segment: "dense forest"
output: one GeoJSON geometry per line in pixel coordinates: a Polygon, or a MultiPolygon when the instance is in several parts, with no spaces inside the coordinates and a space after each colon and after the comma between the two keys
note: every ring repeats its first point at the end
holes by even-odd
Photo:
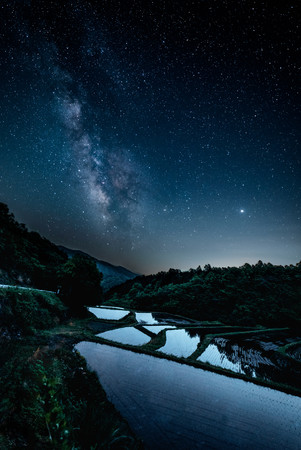
{"type": "Polygon", "coordinates": [[[67,261],[68,257],[65,253],[59,250],[57,246],[45,238],[41,237],[37,232],[29,232],[24,224],[18,223],[10,212],[6,204],[0,202],[0,283],[6,284],[16,284],[32,286],[43,289],[56,290],[58,283],[58,268],[67,261]]]}
{"type": "Polygon", "coordinates": [[[219,268],[206,265],[203,270],[199,267],[185,272],[174,269],[154,275],[142,276],[127,282],[110,290],[106,297],[108,303],[134,309],[141,310],[165,311],[176,314],[185,315],[200,320],[219,320],[226,323],[250,325],[285,326],[301,326],[301,263],[284,267],[258,261],[255,265],[246,264],[239,268],[235,267],[219,268]]]}
{"type": "Polygon", "coordinates": [[[103,277],[97,268],[95,261],[87,255],[76,253],[70,258],[54,244],[42,237],[36,232],[29,232],[24,224],[17,223],[13,214],[9,212],[8,206],[0,202],[0,284],[20,285],[58,292],[63,302],[73,309],[73,313],[80,310],[83,305],[100,303],[102,299],[102,293],[101,282],[103,277]]]}

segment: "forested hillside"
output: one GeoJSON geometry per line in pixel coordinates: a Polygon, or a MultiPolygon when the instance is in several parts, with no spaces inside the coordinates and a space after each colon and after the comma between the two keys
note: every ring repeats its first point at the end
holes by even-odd
{"type": "Polygon", "coordinates": [[[139,310],[167,311],[173,313],[184,315],[201,320],[220,320],[226,323],[237,324],[279,326],[277,325],[301,326],[301,264],[286,266],[275,266],[269,263],[265,264],[260,261],[255,265],[246,264],[241,267],[216,268],[209,265],[205,266],[203,270],[199,267],[183,273],[179,270],[171,269],[167,272],[161,272],[155,275],[137,277],[134,281],[129,281],[110,290],[106,298],[109,303],[139,310]]]}
{"type": "Polygon", "coordinates": [[[102,287],[104,291],[108,291],[111,288],[117,285],[121,284],[130,279],[134,278],[138,275],[125,268],[121,266],[116,266],[109,263],[105,261],[97,259],[81,251],[77,250],[73,250],[62,246],[57,247],[70,257],[71,257],[77,254],[81,255],[94,261],[99,271],[103,274],[102,287]]]}
{"type": "Polygon", "coordinates": [[[61,283],[59,279],[59,270],[63,264],[67,262],[68,258],[77,255],[81,255],[84,259],[94,261],[99,272],[103,274],[102,283],[102,288],[106,290],[129,279],[135,278],[136,274],[120,266],[115,266],[105,261],[99,260],[83,252],[55,245],[47,239],[42,237],[36,232],[32,232],[28,231],[25,225],[18,223],[10,212],[6,204],[0,202],[0,284],[16,284],[24,286],[29,286],[49,290],[56,290],[61,283]]]}
{"type": "Polygon", "coordinates": [[[58,249],[58,247],[45,238],[41,237],[37,232],[29,232],[26,228],[24,224],[20,224],[15,220],[14,215],[10,213],[7,205],[0,203],[0,283],[27,285],[45,289],[54,290],[57,288],[57,270],[63,263],[67,261],[67,255],[58,249]]]}

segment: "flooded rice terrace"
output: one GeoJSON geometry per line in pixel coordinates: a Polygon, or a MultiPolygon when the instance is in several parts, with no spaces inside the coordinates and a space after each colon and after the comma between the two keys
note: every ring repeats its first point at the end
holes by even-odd
{"type": "Polygon", "coordinates": [[[147,335],[137,329],[133,327],[123,327],[125,328],[120,328],[104,332],[97,335],[99,337],[113,341],[125,344],[136,345],[141,345],[145,344],[149,342],[151,338],[147,335]]]}
{"type": "MultiPolygon", "coordinates": [[[[301,381],[300,362],[289,358],[276,351],[283,344],[292,339],[288,333],[282,333],[281,339],[274,333],[262,333],[256,336],[254,335],[248,338],[244,338],[238,335],[228,338],[222,337],[215,337],[206,349],[197,359],[200,361],[238,373],[244,374],[252,378],[256,378],[290,385],[300,389],[301,381]]],[[[295,337],[296,340],[301,338],[295,337]]]]}
{"type": "Polygon", "coordinates": [[[96,318],[100,319],[109,320],[121,320],[129,314],[129,311],[126,311],[122,309],[112,309],[96,307],[89,307],[88,309],[90,313],[94,314],[96,318]]]}
{"type": "Polygon", "coordinates": [[[184,364],[187,358],[204,363],[253,378],[286,384],[300,389],[300,362],[277,351],[281,347],[296,342],[296,346],[290,347],[294,357],[299,354],[301,337],[286,329],[270,331],[231,326],[215,323],[209,324],[163,313],[131,312],[132,324],[122,321],[131,311],[107,307],[88,308],[97,319],[91,320],[91,327],[98,337],[117,343],[141,347],[154,341],[154,352],[161,358],[114,347],[102,343],[82,342],[75,347],[85,357],[90,368],[97,372],[99,379],[109,398],[149,449],[199,449],[203,448],[226,449],[234,448],[253,449],[257,448],[274,449],[280,448],[301,450],[301,398],[235,378],[229,377],[162,358],[164,354],[181,358],[184,364]]]}
{"type": "MultiPolygon", "coordinates": [[[[196,352],[196,361],[209,364],[214,367],[221,368],[253,378],[285,384],[300,388],[300,363],[297,359],[300,352],[300,346],[292,348],[291,353],[294,358],[289,358],[277,351],[279,347],[301,340],[300,336],[295,335],[289,330],[282,330],[265,332],[252,329],[232,326],[216,325],[201,326],[201,322],[197,322],[193,320],[164,313],[135,312],[136,325],[110,329],[102,328],[97,336],[113,342],[129,345],[140,346],[147,344],[160,333],[164,333],[164,343],[155,351],[159,353],[187,359],[196,352]],[[204,346],[203,351],[197,351],[208,334],[213,336],[208,346],[204,346]]],[[[88,310],[98,318],[110,322],[122,321],[131,311],[115,307],[92,307],[88,310]]]]}
{"type": "Polygon", "coordinates": [[[139,324],[146,324],[150,325],[155,324],[169,324],[181,326],[182,325],[192,325],[198,322],[196,322],[196,321],[184,318],[169,314],[163,313],[152,313],[136,312],[135,315],[136,315],[136,319],[139,324]]]}
{"type": "Polygon", "coordinates": [[[180,357],[188,357],[196,350],[198,345],[200,341],[199,337],[191,337],[185,329],[179,329],[177,330],[170,330],[166,331],[166,344],[157,351],[159,351],[168,354],[180,357]]]}
{"type": "Polygon", "coordinates": [[[189,366],[143,354],[139,354],[126,350],[97,343],[81,342],[75,347],[86,359],[90,368],[96,371],[109,399],[127,420],[132,428],[143,441],[146,448],[153,449],[199,449],[203,448],[226,449],[240,448],[247,449],[300,449],[301,435],[301,399],[297,397],[241,380],[228,377],[189,366]]]}

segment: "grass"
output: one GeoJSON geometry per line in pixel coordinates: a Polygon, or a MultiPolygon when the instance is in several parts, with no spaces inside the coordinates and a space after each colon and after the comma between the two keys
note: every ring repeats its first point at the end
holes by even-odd
{"type": "Polygon", "coordinates": [[[301,345],[301,341],[295,341],[297,342],[290,343],[278,348],[277,351],[282,354],[290,358],[295,359],[294,356],[290,355],[288,352],[288,350],[291,350],[295,348],[296,347],[301,345]]]}
{"type": "Polygon", "coordinates": [[[107,400],[106,396],[99,383],[96,374],[88,370],[84,359],[78,354],[64,347],[51,350],[46,347],[36,347],[26,344],[22,345],[18,344],[13,357],[2,367],[0,389],[1,399],[1,423],[0,432],[7,442],[7,448],[19,448],[25,446],[30,448],[51,449],[94,448],[110,448],[116,439],[126,444],[127,448],[139,448],[140,444],[136,440],[130,431],[127,425],[107,400]]]}
{"type": "Polygon", "coordinates": [[[29,290],[12,289],[0,290],[1,322],[1,330],[6,332],[0,336],[2,350],[0,356],[0,450],[16,449],[25,447],[44,450],[53,449],[67,450],[72,449],[98,449],[121,448],[135,449],[142,448],[141,442],[136,438],[125,421],[107,399],[95,373],[89,372],[84,358],[72,350],[74,344],[80,340],[93,338],[94,334],[88,327],[89,319],[74,319],[64,323],[66,309],[54,294],[29,290]]]}
{"type": "Polygon", "coordinates": [[[166,330],[161,330],[158,334],[153,337],[150,342],[140,347],[143,351],[146,351],[144,350],[153,352],[164,346],[166,342],[166,330]]]}
{"type": "Polygon", "coordinates": [[[16,288],[10,288],[6,289],[2,288],[0,291],[0,305],[1,309],[0,326],[3,329],[8,329],[16,334],[26,335],[33,334],[40,329],[46,329],[56,326],[62,319],[68,310],[54,293],[46,292],[41,292],[37,290],[24,290],[16,288]]]}

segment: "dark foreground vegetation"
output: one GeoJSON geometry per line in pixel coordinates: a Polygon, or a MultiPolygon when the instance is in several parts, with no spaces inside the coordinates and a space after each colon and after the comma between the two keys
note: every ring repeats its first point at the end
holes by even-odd
{"type": "Polygon", "coordinates": [[[208,265],[203,270],[199,268],[184,272],[174,269],[154,275],[137,277],[135,280],[127,282],[110,290],[106,297],[106,301],[113,305],[117,305],[138,310],[164,311],[189,317],[199,320],[219,320],[225,323],[254,326],[258,324],[268,326],[282,326],[301,327],[301,264],[286,266],[275,266],[269,263],[265,264],[260,261],[255,265],[246,264],[241,267],[215,268],[208,265]]]}
{"type": "Polygon", "coordinates": [[[36,449],[90,449],[139,448],[140,444],[132,434],[127,425],[109,402],[99,383],[96,375],[88,370],[84,359],[71,349],[76,341],[76,335],[60,334],[57,327],[70,321],[68,310],[54,294],[42,293],[33,290],[23,291],[16,289],[0,289],[0,342],[1,346],[0,363],[0,448],[4,450],[25,448],[36,449]]]}

